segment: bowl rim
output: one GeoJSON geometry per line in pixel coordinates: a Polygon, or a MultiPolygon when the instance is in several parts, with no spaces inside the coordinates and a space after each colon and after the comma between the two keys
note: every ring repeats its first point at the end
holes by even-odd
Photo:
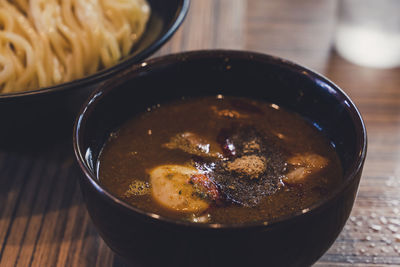
{"type": "Polygon", "coordinates": [[[98,87],[87,100],[81,109],[75,121],[73,132],[73,146],[76,159],[80,167],[84,174],[84,178],[90,183],[101,196],[116,205],[135,213],[136,216],[140,215],[157,221],[188,228],[203,229],[221,229],[230,230],[267,228],[271,228],[303,218],[313,213],[317,213],[341,196],[344,192],[353,182],[357,181],[358,174],[361,174],[367,152],[367,133],[365,124],[359,111],[353,102],[343,90],[321,74],[288,60],[274,56],[257,52],[238,50],[213,49],[215,50],[197,50],[193,51],[176,53],[153,58],[133,66],[107,82],[98,87]],[[289,215],[281,216],[274,220],[228,224],[216,223],[212,224],[191,222],[187,221],[171,219],[157,214],[139,209],[116,197],[100,185],[96,176],[91,171],[85,162],[85,153],[81,149],[81,132],[87,118],[87,115],[90,110],[96,107],[96,103],[110,92],[115,89],[115,80],[121,79],[125,75],[130,75],[130,80],[140,75],[141,72],[148,72],[166,64],[173,64],[189,60],[193,60],[205,58],[220,58],[218,57],[250,60],[254,60],[288,67],[293,71],[306,76],[314,82],[321,82],[330,87],[340,98],[345,100],[343,105],[349,113],[355,127],[357,141],[356,146],[357,157],[353,159],[350,166],[343,176],[344,182],[327,197],[303,210],[293,213],[289,215]]]}
{"type": "Polygon", "coordinates": [[[179,2],[177,6],[174,19],[170,22],[166,31],[162,32],[160,37],[153,41],[142,51],[135,55],[130,55],[121,59],[114,65],[108,68],[102,69],[94,73],[75,80],[37,89],[32,90],[0,94],[0,100],[23,98],[31,96],[47,95],[47,94],[70,90],[77,90],[79,88],[94,84],[104,81],[108,78],[126,68],[145,59],[146,58],[151,55],[170,39],[175,32],[176,32],[183,22],[188,12],[191,0],[178,0],[179,2]]]}

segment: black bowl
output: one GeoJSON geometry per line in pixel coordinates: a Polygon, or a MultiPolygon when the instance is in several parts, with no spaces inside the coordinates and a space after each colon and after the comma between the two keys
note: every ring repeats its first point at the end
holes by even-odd
{"type": "Polygon", "coordinates": [[[315,262],[330,247],[341,231],[350,213],[355,199],[366,154],[367,139],[364,124],[356,107],[344,92],[325,78],[303,67],[279,58],[250,52],[228,51],[197,51],[156,58],[129,69],[100,88],[94,93],[83,108],[76,122],[74,132],[74,149],[79,164],[84,174],[80,179],[81,188],[91,217],[100,234],[108,245],[118,254],[139,266],[307,266],[315,262]],[[110,133],[131,117],[153,105],[182,97],[192,97],[217,94],[243,96],[268,101],[299,113],[319,126],[336,146],[344,171],[344,182],[323,201],[293,215],[266,222],[229,225],[223,224],[199,224],[173,220],[137,209],[116,198],[99,184],[96,174],[96,163],[99,153],[110,133]]]}
{"type": "Polygon", "coordinates": [[[189,0],[147,0],[151,7],[151,15],[148,22],[146,30],[138,43],[135,44],[130,55],[122,59],[118,64],[81,79],[49,87],[36,90],[16,93],[0,94],[0,119],[3,129],[0,134],[1,140],[5,140],[6,144],[16,144],[9,139],[15,139],[18,143],[28,140],[27,143],[38,138],[47,140],[49,138],[57,138],[61,135],[70,136],[71,130],[73,125],[73,121],[83,103],[87,98],[96,86],[113,76],[148,57],[163,45],[174,33],[179,27],[184,19],[189,7],[189,0]]]}

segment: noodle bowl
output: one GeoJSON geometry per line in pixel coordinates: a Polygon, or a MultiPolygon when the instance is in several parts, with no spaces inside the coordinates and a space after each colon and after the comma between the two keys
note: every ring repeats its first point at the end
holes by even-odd
{"type": "Polygon", "coordinates": [[[143,33],[150,14],[150,8],[145,0],[18,0],[12,1],[0,0],[0,93],[8,93],[36,89],[74,80],[94,73],[100,69],[109,67],[117,63],[120,58],[128,55],[133,45],[143,33]]]}

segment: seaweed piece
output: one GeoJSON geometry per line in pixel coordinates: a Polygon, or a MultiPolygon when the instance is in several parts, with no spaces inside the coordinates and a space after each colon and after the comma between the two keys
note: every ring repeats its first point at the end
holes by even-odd
{"type": "Polygon", "coordinates": [[[183,132],[185,133],[180,133],[170,138],[168,143],[163,144],[163,147],[170,149],[179,149],[187,153],[194,155],[205,157],[219,157],[223,156],[219,152],[219,151],[214,149],[214,147],[218,149],[218,145],[213,145],[205,139],[193,133],[189,132],[183,132]]]}

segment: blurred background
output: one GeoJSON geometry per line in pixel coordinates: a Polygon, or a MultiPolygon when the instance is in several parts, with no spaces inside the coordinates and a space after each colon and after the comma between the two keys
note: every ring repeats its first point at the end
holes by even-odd
{"type": "MultiPolygon", "coordinates": [[[[155,56],[190,50],[222,48],[257,51],[285,58],[310,68],[328,77],[348,94],[358,107],[366,123],[368,134],[368,154],[355,207],[345,228],[330,250],[320,259],[316,266],[400,266],[400,68],[395,66],[382,68],[361,66],[350,62],[352,55],[359,50],[350,39],[356,35],[342,32],[342,40],[337,41],[338,17],[348,15],[339,12],[342,8],[337,0],[192,0],[190,10],[183,25],[172,38],[155,56]],[[339,41],[338,50],[333,45],[339,41]],[[353,52],[343,52],[350,47],[353,52]]],[[[75,164],[69,139],[51,147],[28,153],[17,151],[0,151],[0,266],[125,266],[110,250],[97,234],[86,211],[76,179],[79,172],[75,164]]],[[[398,30],[400,9],[391,8],[395,16],[394,29],[398,30]]],[[[400,48],[394,36],[390,42],[399,53],[400,48]]],[[[375,0],[383,7],[388,7],[388,1],[375,0]]],[[[390,58],[395,62],[395,51],[390,58]]],[[[372,44],[364,40],[363,44],[372,44]]],[[[383,48],[382,53],[389,48],[383,48]]]]}

